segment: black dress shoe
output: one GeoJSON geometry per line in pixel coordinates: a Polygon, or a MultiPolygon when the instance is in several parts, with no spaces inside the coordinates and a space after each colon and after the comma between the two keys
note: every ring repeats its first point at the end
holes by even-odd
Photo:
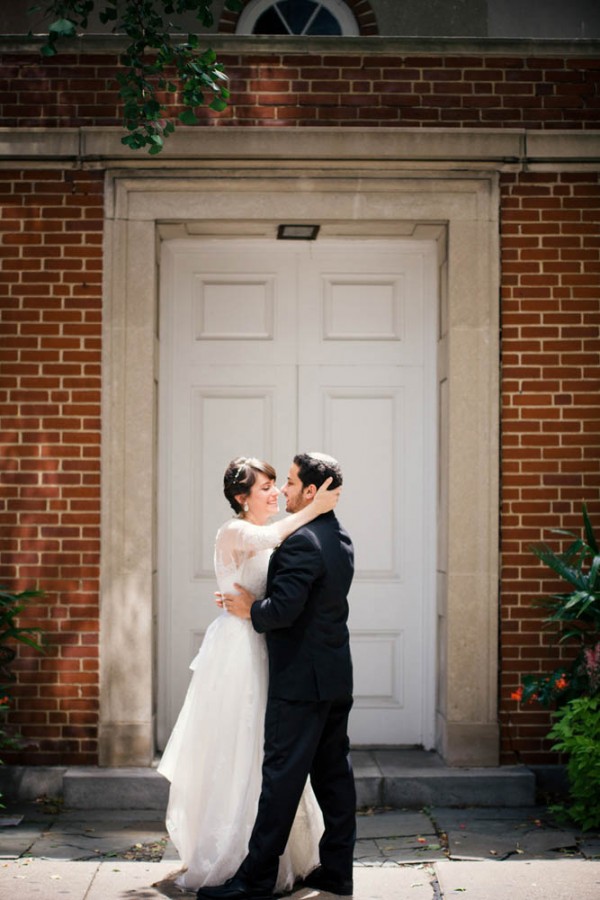
{"type": "Polygon", "coordinates": [[[302,886],[321,891],[339,895],[348,896],[353,894],[353,883],[352,879],[348,879],[340,880],[339,876],[331,872],[322,866],[319,866],[303,879],[302,886]]]}
{"type": "Polygon", "coordinates": [[[196,896],[198,900],[273,900],[274,894],[271,892],[259,887],[250,885],[242,879],[234,876],[223,884],[219,885],[202,887],[198,889],[196,896]]]}

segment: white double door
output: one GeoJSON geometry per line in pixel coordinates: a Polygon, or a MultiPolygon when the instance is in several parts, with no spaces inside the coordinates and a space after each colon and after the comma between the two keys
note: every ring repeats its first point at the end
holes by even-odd
{"type": "Polygon", "coordinates": [[[350,596],[350,625],[355,674],[355,705],[350,723],[353,744],[431,745],[433,728],[434,533],[434,326],[432,321],[435,263],[434,247],[426,242],[391,240],[320,240],[315,243],[253,240],[194,240],[171,240],[163,245],[161,280],[159,458],[159,744],[163,746],[182,703],[190,675],[188,667],[217,611],[214,602],[213,548],[216,529],[232,514],[222,494],[222,475],[230,458],[249,454],[274,463],[281,484],[297,450],[321,450],[339,458],[344,474],[344,491],[336,513],[355,541],[356,573],[350,596]]]}

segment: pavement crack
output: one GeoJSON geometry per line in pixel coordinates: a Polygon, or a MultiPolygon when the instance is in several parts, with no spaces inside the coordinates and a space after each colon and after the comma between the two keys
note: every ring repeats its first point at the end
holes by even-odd
{"type": "Polygon", "coordinates": [[[432,900],[443,900],[441,889],[439,882],[434,875],[430,882],[432,889],[432,900]]]}
{"type": "Polygon", "coordinates": [[[101,865],[101,861],[98,861],[98,865],[97,865],[93,875],[88,884],[84,894],[80,900],[86,900],[89,896],[100,870],[101,865]]]}

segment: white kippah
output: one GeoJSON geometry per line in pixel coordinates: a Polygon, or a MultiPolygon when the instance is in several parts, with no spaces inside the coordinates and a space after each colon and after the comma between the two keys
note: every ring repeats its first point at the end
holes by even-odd
{"type": "Polygon", "coordinates": [[[337,460],[331,456],[318,451],[310,451],[307,455],[312,458],[316,460],[320,461],[326,464],[335,466],[339,465],[337,460]]]}

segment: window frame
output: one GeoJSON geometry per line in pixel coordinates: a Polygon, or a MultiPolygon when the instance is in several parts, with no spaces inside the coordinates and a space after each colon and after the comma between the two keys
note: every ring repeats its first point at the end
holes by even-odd
{"type": "MultiPolygon", "coordinates": [[[[315,0],[336,18],[340,26],[343,37],[351,37],[360,35],[359,25],[352,11],[343,0],[315,0]]],[[[271,7],[275,6],[278,0],[251,0],[242,11],[236,24],[235,34],[244,35],[254,35],[253,30],[259,17],[271,7]]],[[[295,35],[311,38],[319,35],[295,35]]]]}

